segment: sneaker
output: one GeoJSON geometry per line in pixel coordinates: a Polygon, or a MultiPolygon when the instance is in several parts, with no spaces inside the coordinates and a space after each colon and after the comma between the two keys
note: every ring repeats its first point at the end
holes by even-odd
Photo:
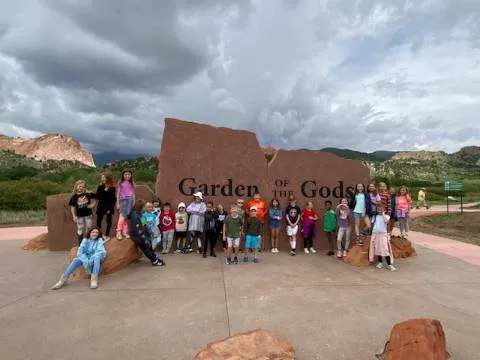
{"type": "Polygon", "coordinates": [[[388,269],[391,271],[396,271],[396,268],[392,265],[388,265],[388,269]]]}
{"type": "Polygon", "coordinates": [[[341,258],[342,257],[342,253],[343,252],[339,251],[337,253],[337,258],[341,258]]]}
{"type": "Polygon", "coordinates": [[[334,251],[330,250],[329,252],[328,250],[327,256],[331,256],[335,255],[334,251]]]}
{"type": "Polygon", "coordinates": [[[168,253],[167,250],[162,250],[162,254],[167,254],[168,253]]]}
{"type": "Polygon", "coordinates": [[[343,257],[347,257],[347,252],[345,249],[343,252],[343,257]]]}
{"type": "Polygon", "coordinates": [[[234,264],[238,264],[238,259],[235,255],[234,260],[234,264]]]}
{"type": "Polygon", "coordinates": [[[316,253],[316,251],[312,246],[310,249],[311,254],[312,253],[316,253]]]}
{"type": "Polygon", "coordinates": [[[243,259],[243,263],[248,263],[249,260],[247,256],[244,256],[243,259]]]}
{"type": "Polygon", "coordinates": [[[202,256],[203,258],[207,258],[207,254],[205,253],[203,253],[202,256]]]}
{"type": "Polygon", "coordinates": [[[272,248],[271,251],[271,253],[276,253],[275,248],[272,248]]]}
{"type": "Polygon", "coordinates": [[[384,264],[380,262],[378,264],[377,262],[376,268],[379,269],[383,269],[384,268],[384,264]]]}
{"type": "Polygon", "coordinates": [[[258,258],[254,258],[253,261],[255,263],[259,263],[259,259],[258,258]]]}
{"type": "Polygon", "coordinates": [[[305,247],[304,251],[307,255],[308,254],[310,253],[308,249],[306,248],[305,247]]]}
{"type": "Polygon", "coordinates": [[[128,239],[130,238],[129,234],[125,233],[123,233],[122,236],[123,238],[128,239]]]}
{"type": "Polygon", "coordinates": [[[226,265],[231,265],[231,263],[232,263],[230,259],[227,258],[225,262],[226,265]]]}
{"type": "Polygon", "coordinates": [[[278,248],[275,248],[275,253],[279,253],[279,252],[278,248]]]}
{"type": "Polygon", "coordinates": [[[177,249],[176,248],[175,253],[179,254],[177,253],[182,253],[182,250],[181,249],[177,249]]]}
{"type": "Polygon", "coordinates": [[[155,260],[152,264],[152,266],[165,266],[165,262],[163,260],[159,259],[155,260]]]}
{"type": "Polygon", "coordinates": [[[296,255],[296,251],[295,250],[291,250],[290,253],[291,256],[295,256],[296,255]]]}
{"type": "Polygon", "coordinates": [[[116,234],[116,238],[119,240],[122,240],[123,238],[122,233],[121,232],[117,232],[116,234]]]}
{"type": "Polygon", "coordinates": [[[197,249],[197,254],[201,254],[202,253],[202,249],[200,248],[197,249]]]}
{"type": "Polygon", "coordinates": [[[358,246],[362,246],[363,248],[364,245],[363,240],[359,240],[358,245],[358,246]]]}

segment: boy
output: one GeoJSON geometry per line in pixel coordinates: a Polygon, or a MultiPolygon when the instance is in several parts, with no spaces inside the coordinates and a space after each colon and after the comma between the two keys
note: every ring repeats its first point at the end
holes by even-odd
{"type": "Polygon", "coordinates": [[[146,225],[149,232],[149,236],[151,239],[152,245],[152,249],[154,252],[156,248],[160,241],[160,231],[158,227],[159,223],[158,215],[155,214],[153,204],[148,201],[145,205],[145,210],[141,216],[142,223],[146,225]]]}
{"type": "Polygon", "coordinates": [[[161,211],[161,203],[159,199],[157,198],[155,198],[152,203],[153,207],[153,213],[157,215],[157,217],[158,217],[161,211]]]}
{"type": "Polygon", "coordinates": [[[243,229],[243,218],[239,214],[239,210],[238,206],[232,205],[230,209],[230,215],[227,216],[224,222],[223,229],[223,241],[227,243],[227,255],[226,264],[238,264],[238,259],[236,255],[239,251],[240,239],[241,234],[243,229]]]}
{"type": "Polygon", "coordinates": [[[326,255],[330,256],[334,255],[334,244],[333,240],[337,225],[335,212],[332,208],[332,202],[326,199],[325,204],[326,211],[323,217],[323,223],[324,231],[327,237],[329,243],[330,249],[326,255]]]}
{"type": "Polygon", "coordinates": [[[214,210],[214,205],[212,201],[206,201],[206,211],[204,215],[204,243],[202,247],[203,253],[203,258],[207,258],[207,250],[210,245],[210,256],[216,257],[215,250],[217,240],[216,221],[216,214],[214,210]]]}
{"type": "Polygon", "coordinates": [[[287,225],[287,234],[289,238],[291,248],[290,255],[295,257],[296,253],[296,235],[298,231],[298,225],[300,221],[300,211],[298,210],[296,204],[287,208],[289,209],[286,215],[287,225]]]}
{"type": "Polygon", "coordinates": [[[160,229],[162,233],[162,253],[165,254],[169,253],[173,240],[175,229],[175,225],[176,223],[175,218],[175,214],[171,210],[171,206],[168,202],[163,205],[162,213],[161,211],[159,221],[160,225],[160,229]]]}
{"type": "Polygon", "coordinates": [[[253,262],[258,263],[259,261],[257,257],[260,237],[261,235],[262,225],[260,221],[257,216],[257,208],[254,206],[249,209],[249,216],[246,221],[245,228],[245,245],[243,261],[246,264],[249,260],[247,253],[248,249],[252,252],[254,257],[253,262]]]}

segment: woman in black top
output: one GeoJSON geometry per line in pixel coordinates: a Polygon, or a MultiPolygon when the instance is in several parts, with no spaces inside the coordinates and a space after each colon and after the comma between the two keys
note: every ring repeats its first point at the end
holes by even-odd
{"type": "Polygon", "coordinates": [[[104,240],[108,240],[112,224],[112,217],[114,213],[114,209],[116,202],[116,184],[112,179],[112,175],[107,172],[101,174],[101,183],[97,189],[96,195],[98,203],[97,208],[97,227],[101,228],[102,221],[104,216],[106,216],[106,221],[107,225],[104,240]]]}

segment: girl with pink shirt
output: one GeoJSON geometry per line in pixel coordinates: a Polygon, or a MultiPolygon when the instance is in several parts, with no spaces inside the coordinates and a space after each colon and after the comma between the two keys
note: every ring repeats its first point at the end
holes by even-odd
{"type": "Polygon", "coordinates": [[[133,180],[132,171],[128,169],[124,169],[121,175],[121,179],[118,185],[117,192],[117,202],[116,206],[119,211],[119,217],[116,231],[116,235],[117,239],[121,240],[123,238],[129,238],[129,232],[127,218],[131,212],[135,201],[135,186],[133,180]]]}
{"type": "Polygon", "coordinates": [[[402,239],[408,239],[408,233],[409,229],[408,222],[409,213],[411,206],[411,198],[409,194],[406,186],[401,186],[399,189],[395,198],[395,203],[396,213],[401,234],[402,239]]]}

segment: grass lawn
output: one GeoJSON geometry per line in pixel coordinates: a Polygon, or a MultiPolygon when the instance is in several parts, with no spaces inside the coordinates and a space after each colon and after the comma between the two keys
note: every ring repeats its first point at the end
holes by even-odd
{"type": "Polygon", "coordinates": [[[35,211],[20,211],[16,212],[10,211],[0,211],[0,227],[28,226],[46,225],[46,211],[44,210],[35,211]]]}
{"type": "Polygon", "coordinates": [[[447,213],[435,214],[416,218],[411,221],[411,229],[417,231],[445,237],[476,245],[480,245],[480,212],[465,212],[463,215],[459,213],[445,214],[447,213]]]}

